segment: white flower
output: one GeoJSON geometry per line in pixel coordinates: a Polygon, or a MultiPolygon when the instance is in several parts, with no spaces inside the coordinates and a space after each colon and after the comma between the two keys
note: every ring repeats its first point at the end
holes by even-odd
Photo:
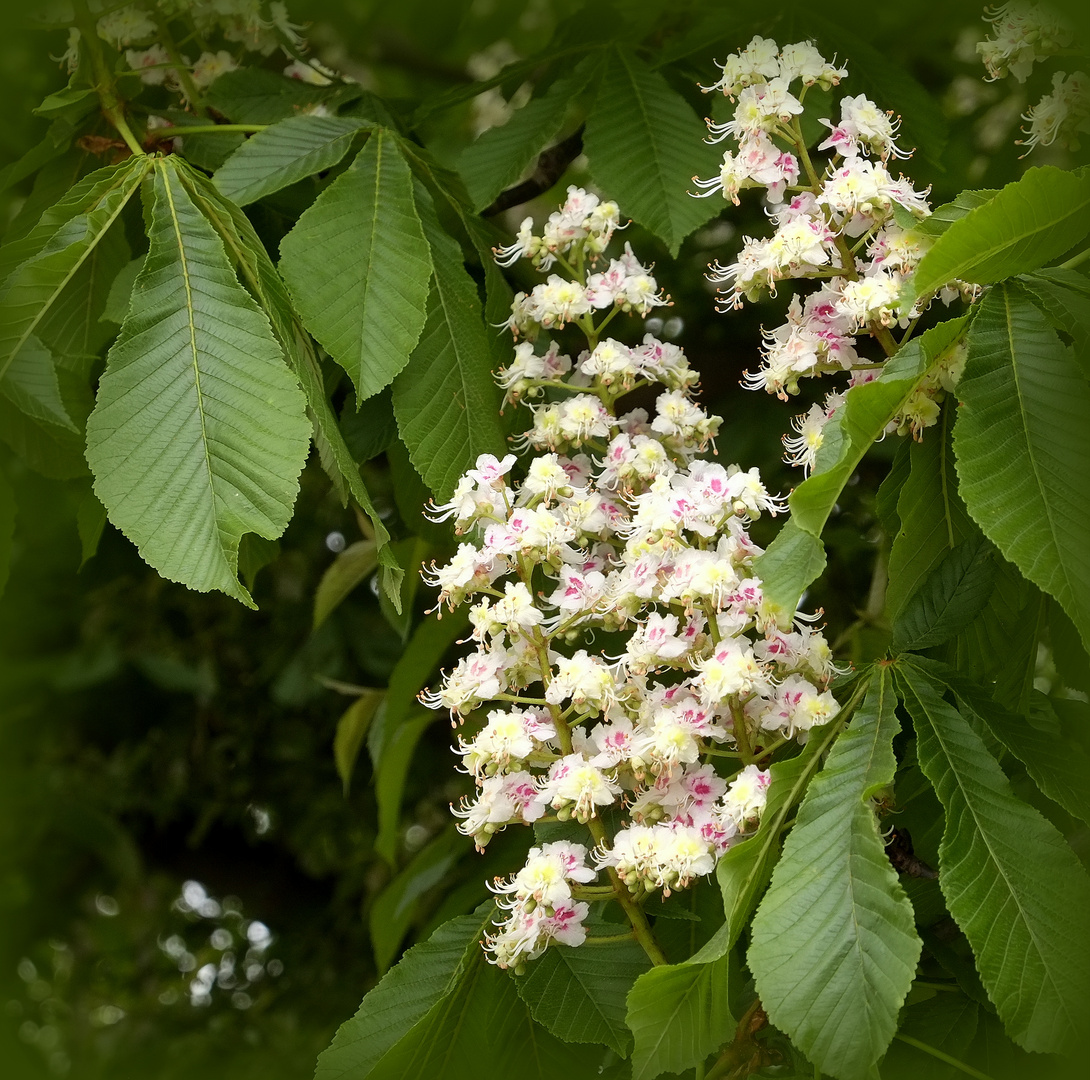
{"type": "Polygon", "coordinates": [[[157,32],[156,23],[148,14],[135,5],[131,4],[105,14],[98,20],[96,29],[99,37],[118,48],[129,45],[145,42],[157,32]]]}
{"type": "Polygon", "coordinates": [[[192,69],[192,78],[195,85],[200,89],[206,88],[222,75],[226,73],[238,69],[238,64],[227,50],[221,50],[215,53],[209,51],[203,52],[192,69]]]}
{"type": "Polygon", "coordinates": [[[601,768],[593,764],[580,754],[571,754],[554,763],[550,768],[548,776],[541,787],[541,797],[550,805],[562,813],[584,823],[596,815],[596,807],[611,805],[621,792],[620,786],[601,768]]]}

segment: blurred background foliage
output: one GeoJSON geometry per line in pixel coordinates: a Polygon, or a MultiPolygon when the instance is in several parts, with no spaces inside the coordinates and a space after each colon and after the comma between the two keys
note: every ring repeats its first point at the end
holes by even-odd
{"type": "MultiPolygon", "coordinates": [[[[7,460],[19,507],[11,575],[0,608],[0,1069],[5,1077],[302,1077],[365,992],[408,943],[484,898],[484,878],[513,867],[527,839],[505,832],[481,859],[452,827],[447,807],[466,787],[449,752],[450,731],[442,717],[419,718],[388,743],[368,688],[384,688],[429,603],[421,587],[401,618],[386,607],[352,558],[363,538],[353,513],[340,507],[315,460],[305,470],[295,519],[280,543],[244,550],[258,613],[220,595],[198,595],[159,578],[119,533],[87,513],[87,482],[49,480],[7,460]],[[314,630],[315,590],[335,564],[346,596],[314,630]],[[382,751],[385,772],[376,788],[370,762],[382,751]],[[359,751],[369,722],[369,753],[359,751]]],[[[626,36],[672,52],[671,80],[696,103],[696,81],[713,81],[711,60],[745,44],[764,5],[734,4],[719,36],[705,32],[708,4],[542,0],[314,0],[288,5],[319,57],[389,101],[414,101],[494,75],[506,62],[535,55],[553,35],[626,36]]],[[[930,183],[936,206],[966,187],[997,187],[1017,176],[1016,118],[1047,86],[986,85],[972,46],[983,34],[979,6],[932,4],[836,6],[842,60],[870,46],[921,85],[921,112],[904,125],[947,124],[945,149],[907,165],[917,187],[930,183]]],[[[686,240],[677,259],[635,226],[624,234],[676,301],[659,333],[680,343],[702,375],[706,405],[727,418],[718,452],[724,460],[760,466],[770,488],[787,490],[795,480],[780,460],[780,437],[794,408],[738,388],[739,375],[754,362],[761,324],[777,321],[769,306],[718,317],[703,273],[711,258],[727,258],[764,220],[759,204],[748,201],[686,240]]],[[[890,441],[866,462],[827,532],[831,568],[809,603],[822,608],[841,657],[862,662],[880,653],[886,636],[869,597],[881,580],[883,534],[873,496],[896,450],[890,441]]],[[[451,548],[451,534],[419,519],[424,487],[385,433],[379,411],[365,410],[349,422],[349,438],[409,573],[451,548]]],[[[5,4],[0,29],[0,166],[16,159],[42,137],[46,123],[31,110],[66,79],[51,57],[64,52],[64,33],[32,33],[20,24],[17,5],[5,4]]],[[[523,81],[515,79],[431,118],[419,135],[449,165],[478,131],[508,114],[523,81]]],[[[555,189],[494,219],[510,231],[527,212],[544,216],[581,173],[578,159],[555,189]]],[[[0,196],[0,225],[7,226],[34,195],[26,182],[0,196]]],[[[777,39],[794,41],[791,9],[784,7],[777,39]]],[[[281,226],[257,222],[273,243],[281,226]]]]}

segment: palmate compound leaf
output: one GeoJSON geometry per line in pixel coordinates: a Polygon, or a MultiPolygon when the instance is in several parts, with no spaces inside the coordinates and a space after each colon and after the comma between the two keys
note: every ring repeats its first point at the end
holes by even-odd
{"type": "Polygon", "coordinates": [[[656,967],[639,977],[628,996],[627,1022],[634,1035],[633,1080],[650,1080],[664,1072],[681,1073],[699,1063],[730,1039],[735,1029],[728,996],[730,954],[770,878],[780,852],[780,832],[790,812],[797,805],[838,729],[832,725],[815,732],[799,756],[771,765],[771,781],[758,833],[731,848],[717,865],[716,876],[722,892],[725,920],[712,938],[685,963],[656,967]]]}
{"type": "Polygon", "coordinates": [[[585,146],[594,180],[618,202],[624,212],[661,239],[675,257],[682,241],[719,211],[714,199],[695,199],[688,194],[694,176],[708,177],[719,171],[721,154],[704,141],[706,131],[690,105],[657,73],[626,48],[618,47],[608,56],[597,95],[586,125],[585,146]]]}
{"type": "Polygon", "coordinates": [[[423,329],[432,268],[431,256],[415,203],[413,177],[393,134],[377,127],[352,164],[308,208],[282,242],[280,270],[307,329],[350,376],[360,402],[383,389],[404,369],[423,329]]]}
{"type": "Polygon", "coordinates": [[[133,303],[109,356],[88,428],[87,458],[95,477],[95,491],[115,525],[136,544],[142,556],[163,576],[199,591],[218,589],[252,607],[253,601],[237,578],[237,552],[242,535],[251,531],[270,540],[279,536],[289,522],[310,440],[303,393],[285,365],[283,354],[264,315],[236,278],[219,236],[196,206],[179,173],[186,167],[168,157],[154,162],[154,196],[150,208],[149,253],[135,285],[133,303]]]}
{"type": "Polygon", "coordinates": [[[350,117],[299,115],[281,121],[251,136],[227,160],[214,175],[213,182],[220,192],[239,206],[247,205],[302,179],[330,168],[340,162],[348,151],[356,133],[367,125],[366,121],[350,117]]]}
{"type": "Polygon", "coordinates": [[[274,333],[303,388],[313,426],[314,441],[321,463],[344,505],[350,493],[370,519],[377,548],[383,592],[399,612],[404,573],[393,553],[388,532],[373,505],[368,491],[361,478],[358,464],[345,442],[325,389],[322,371],[311,340],[299,321],[282,280],[245,214],[216,190],[203,175],[180,164],[179,175],[194,201],[216,230],[239,270],[242,279],[268,316],[274,333]]]}
{"type": "Polygon", "coordinates": [[[1030,580],[1058,600],[1077,627],[1085,645],[1090,643],[1090,470],[1090,389],[1069,349],[1064,347],[1045,317],[1017,286],[1000,282],[985,297],[970,332],[968,360],[956,394],[962,403],[954,430],[954,446],[961,493],[970,514],[1003,555],[1030,580]]]}
{"type": "Polygon", "coordinates": [[[896,1032],[897,1016],[911,985],[922,946],[914,928],[913,910],[886,855],[870,799],[893,781],[896,764],[891,743],[900,728],[889,667],[876,668],[867,695],[807,791],[767,892],[755,916],[747,959],[762,1003],[772,1023],[783,1030],[815,1066],[840,1080],[868,1078],[896,1032]]]}
{"type": "Polygon", "coordinates": [[[916,728],[919,762],[946,810],[946,826],[939,852],[939,882],[950,912],[972,945],[981,979],[1010,1037],[1030,1052],[1061,1052],[1074,1046],[1086,1034],[1090,996],[1090,941],[1085,914],[1090,908],[1090,881],[1060,833],[1037,811],[1017,798],[995,759],[963,716],[943,700],[941,687],[919,666],[908,660],[897,665],[899,690],[916,728]]]}
{"type": "Polygon", "coordinates": [[[890,359],[877,379],[850,389],[843,407],[825,427],[825,436],[811,476],[794,490],[790,497],[791,518],[755,564],[765,585],[765,602],[789,621],[804,590],[820,575],[826,563],[821,536],[825,524],[842,491],[871,445],[882,436],[889,422],[899,414],[924,377],[959,341],[966,325],[965,317],[945,321],[914,340],[890,359]]]}
{"type": "Polygon", "coordinates": [[[424,330],[407,367],[393,382],[393,404],[400,434],[415,468],[439,501],[448,498],[461,474],[484,452],[503,456],[505,445],[499,421],[500,396],[491,373],[491,354],[476,285],[466,270],[460,245],[442,229],[429,193],[417,183],[416,202],[430,247],[434,270],[424,330]]]}

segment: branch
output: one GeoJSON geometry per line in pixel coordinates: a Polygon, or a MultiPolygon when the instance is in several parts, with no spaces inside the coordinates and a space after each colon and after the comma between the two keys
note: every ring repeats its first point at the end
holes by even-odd
{"type": "Polygon", "coordinates": [[[544,193],[557,182],[571,163],[582,152],[583,146],[582,138],[584,129],[582,125],[576,131],[560,142],[539,154],[533,175],[525,181],[500,193],[491,205],[482,211],[481,217],[490,217],[531,200],[544,193]]]}

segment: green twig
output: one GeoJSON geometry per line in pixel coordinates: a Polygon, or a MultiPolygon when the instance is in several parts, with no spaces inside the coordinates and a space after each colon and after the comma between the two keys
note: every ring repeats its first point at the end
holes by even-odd
{"type": "Polygon", "coordinates": [[[95,79],[95,89],[101,102],[103,113],[121,136],[127,146],[134,155],[144,155],[144,151],[135,137],[125,118],[123,103],[117,96],[115,82],[105,62],[97,33],[96,19],[90,12],[86,0],[74,0],[75,15],[82,41],[86,43],[91,58],[95,79]]]}

